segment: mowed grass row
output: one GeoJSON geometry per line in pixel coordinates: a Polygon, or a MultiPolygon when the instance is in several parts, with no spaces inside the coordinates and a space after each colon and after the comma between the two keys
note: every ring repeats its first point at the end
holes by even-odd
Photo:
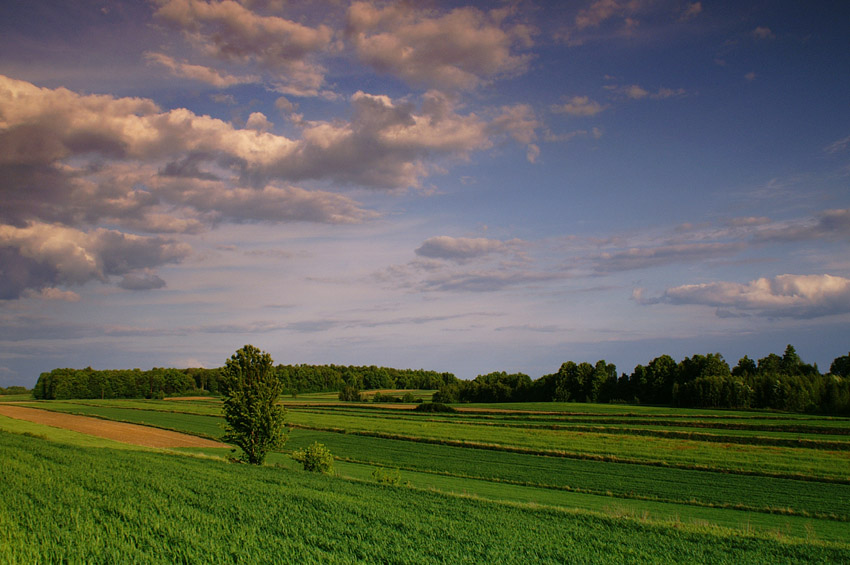
{"type": "MultiPolygon", "coordinates": [[[[694,409],[667,408],[664,413],[655,413],[645,407],[631,406],[626,409],[644,409],[648,412],[599,413],[591,409],[586,412],[576,411],[586,407],[595,407],[599,405],[587,404],[537,403],[543,407],[562,407],[563,411],[534,411],[506,409],[495,411],[477,407],[490,405],[468,404],[452,405],[459,412],[452,414],[429,414],[433,417],[460,418],[467,420],[487,420],[503,422],[513,421],[548,424],[567,423],[584,423],[650,425],[726,429],[748,429],[762,431],[808,431],[842,435],[850,434],[850,418],[801,414],[785,414],[772,412],[754,413],[743,417],[741,412],[732,412],[724,410],[715,410],[711,413],[694,409]]],[[[291,405],[294,409],[329,411],[366,412],[380,410],[415,417],[413,410],[417,405],[396,405],[353,403],[318,403],[291,405]]],[[[290,405],[285,398],[283,404],[290,405]]]]}
{"type": "MultiPolygon", "coordinates": [[[[636,465],[468,448],[305,429],[294,429],[285,450],[290,451],[316,441],[326,444],[338,458],[405,469],[521,485],[537,486],[623,498],[669,501],[692,505],[740,508],[764,512],[785,513],[845,520],[850,516],[850,485],[794,480],[770,477],[727,474],[645,465],[636,465]]],[[[216,438],[223,436],[223,418],[190,414],[154,412],[105,406],[48,403],[44,406],[112,419],[146,424],[216,438]]]]}
{"type": "Polygon", "coordinates": [[[436,422],[386,419],[373,415],[326,413],[319,414],[291,409],[286,420],[291,424],[310,428],[382,435],[389,437],[403,437],[473,446],[510,448],[585,457],[590,457],[739,472],[752,472],[790,476],[813,477],[850,481],[850,452],[808,449],[804,448],[754,445],[731,445],[682,439],[543,429],[530,430],[505,427],[471,426],[461,422],[444,421],[436,422]]]}
{"type": "MultiPolygon", "coordinates": [[[[382,410],[370,414],[316,413],[309,411],[289,410],[286,419],[290,425],[318,430],[365,434],[383,437],[463,446],[531,452],[614,461],[621,461],[774,476],[798,477],[850,482],[850,452],[756,445],[730,445],[689,440],[556,430],[532,430],[498,427],[470,426],[462,422],[417,420],[409,421],[381,418],[382,410]]],[[[223,435],[223,422],[220,417],[122,408],[64,401],[32,404],[43,408],[157,426],[217,439],[223,435]]]]}
{"type": "MultiPolygon", "coordinates": [[[[390,473],[398,473],[401,484],[448,493],[505,502],[516,502],[533,505],[587,511],[607,516],[628,517],[647,523],[653,523],[676,527],[683,525],[717,526],[748,534],[755,533],[805,540],[819,540],[846,545],[850,531],[847,523],[788,515],[769,514],[709,507],[687,507],[674,503],[617,498],[583,493],[561,491],[537,487],[522,486],[454,476],[437,475],[415,471],[384,470],[390,473]]],[[[345,461],[337,461],[335,467],[337,475],[368,481],[374,481],[375,466],[345,461]]]]}
{"type": "MultiPolygon", "coordinates": [[[[641,500],[655,500],[710,507],[747,509],[753,511],[814,516],[845,521],[850,520],[850,485],[742,475],[542,456],[426,444],[356,435],[298,429],[292,432],[285,448],[289,451],[304,447],[315,441],[325,444],[335,456],[349,461],[373,464],[406,470],[480,479],[495,482],[641,500]]],[[[845,529],[850,536],[850,524],[845,529]]]]}
{"type": "MultiPolygon", "coordinates": [[[[315,429],[340,431],[471,446],[545,452],[570,456],[597,458],[726,471],[850,481],[850,451],[814,449],[765,445],[740,445],[676,438],[650,437],[620,433],[582,432],[567,430],[533,429],[492,426],[472,426],[462,420],[423,418],[397,419],[393,411],[376,409],[369,411],[322,411],[293,409],[288,412],[286,421],[293,425],[315,429]]],[[[53,402],[33,404],[47,409],[102,416],[106,418],[150,424],[169,428],[183,420],[179,412],[167,412],[170,416],[158,416],[160,404],[152,411],[143,409],[143,403],[159,401],[133,401],[139,414],[118,404],[100,404],[90,401],[53,402]]],[[[214,438],[221,437],[221,431],[205,427],[182,430],[214,438]]],[[[210,406],[204,404],[201,410],[209,415],[210,406]]],[[[195,411],[194,407],[186,405],[186,410],[195,411]]]]}
{"type": "Polygon", "coordinates": [[[850,559],[848,545],[741,535],[716,528],[697,529],[688,525],[664,526],[628,519],[454,497],[443,494],[339,479],[272,467],[259,467],[157,453],[86,448],[56,444],[41,439],[0,432],[0,454],[5,462],[0,474],[0,562],[11,563],[80,562],[96,563],[265,562],[525,563],[595,562],[599,563],[682,562],[742,563],[844,562],[850,559]]]}
{"type": "Polygon", "coordinates": [[[741,424],[715,421],[649,420],[642,418],[629,419],[591,418],[560,416],[477,415],[466,413],[439,415],[417,413],[410,410],[391,410],[379,408],[362,408],[354,410],[336,407],[292,407],[292,410],[300,413],[356,415],[406,421],[448,422],[482,426],[507,427],[532,430],[541,429],[623,434],[673,438],[715,442],[760,445],[773,445],[835,450],[850,450],[850,421],[843,422],[844,426],[803,426],[798,424],[770,425],[741,424]]]}

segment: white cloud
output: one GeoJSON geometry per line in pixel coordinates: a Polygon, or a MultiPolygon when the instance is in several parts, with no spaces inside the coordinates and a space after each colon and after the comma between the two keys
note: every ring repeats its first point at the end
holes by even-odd
{"type": "Polygon", "coordinates": [[[564,113],[572,116],[583,117],[591,117],[597,115],[609,107],[595,101],[586,96],[575,96],[563,104],[551,106],[551,111],[558,113],[564,113]]]}
{"type": "Polygon", "coordinates": [[[641,99],[645,98],[649,96],[649,92],[643,88],[637,85],[630,85],[624,89],[626,96],[632,99],[641,99]]]}
{"type": "Polygon", "coordinates": [[[702,11],[702,6],[701,2],[693,2],[686,5],[681,14],[680,19],[684,21],[692,19],[699,15],[702,11]]]}
{"type": "Polygon", "coordinates": [[[683,262],[701,261],[712,258],[728,256],[742,250],[746,245],[742,242],[713,242],[711,243],[686,243],[661,245],[653,247],[634,247],[620,251],[603,253],[595,258],[595,271],[600,272],[613,272],[648,268],[683,262]]]}
{"type": "Polygon", "coordinates": [[[413,85],[449,89],[470,89],[503,76],[524,72],[530,60],[530,56],[517,54],[515,49],[530,47],[532,31],[527,25],[507,23],[508,10],[493,10],[487,13],[472,7],[457,8],[448,13],[440,14],[430,10],[418,8],[414,4],[396,3],[380,7],[372,2],[355,2],[349,7],[347,34],[361,60],[379,71],[392,74],[413,85]]]}
{"type": "Polygon", "coordinates": [[[769,242],[774,241],[783,242],[806,241],[837,241],[850,240],[850,209],[834,209],[823,211],[815,217],[801,220],[797,219],[783,222],[776,222],[768,224],[762,224],[753,235],[754,242],[769,242]]]}
{"type": "Polygon", "coordinates": [[[253,75],[239,77],[218,71],[212,68],[178,61],[171,57],[161,53],[149,52],[144,55],[150,61],[166,67],[173,75],[206,83],[219,88],[225,88],[239,84],[254,83],[260,82],[260,77],[253,75]]]}
{"type": "Polygon", "coordinates": [[[31,289],[43,292],[60,285],[81,285],[93,280],[105,282],[112,276],[130,274],[139,269],[146,269],[169,263],[178,263],[188,256],[191,250],[187,244],[160,237],[144,237],[101,228],[88,232],[51,224],[32,223],[22,228],[0,224],[0,255],[3,272],[0,285],[0,299],[15,299],[31,289]]]}
{"type": "Polygon", "coordinates": [[[825,152],[831,154],[839,153],[845,151],[850,144],[850,135],[834,142],[828,146],[824,150],[825,152]]]}
{"type": "Polygon", "coordinates": [[[752,36],[757,39],[762,40],[776,38],[772,31],[768,27],[764,26],[757,26],[752,32],[752,36]]]}
{"type": "Polygon", "coordinates": [[[659,87],[656,91],[651,91],[637,84],[633,84],[625,87],[619,88],[611,85],[607,88],[619,91],[628,98],[635,100],[640,100],[648,98],[655,100],[661,100],[681,97],[687,94],[686,90],[682,88],[673,89],[664,87],[659,87]]]}
{"type": "Polygon", "coordinates": [[[150,290],[163,288],[167,285],[164,280],[154,273],[148,272],[142,272],[138,273],[130,273],[124,276],[122,280],[117,285],[126,290],[140,291],[145,290],[150,290]]]}
{"type": "Polygon", "coordinates": [[[45,300],[58,300],[68,302],[77,302],[81,299],[80,295],[72,291],[59,289],[52,287],[46,287],[39,290],[27,289],[21,295],[26,298],[35,298],[45,300]]]}
{"type": "Polygon", "coordinates": [[[255,64],[260,68],[272,73],[283,90],[300,95],[318,95],[324,81],[325,68],[313,61],[314,56],[332,47],[333,31],[328,26],[320,25],[314,28],[276,16],[264,16],[232,0],[217,1],[193,0],[154,0],[158,7],[155,13],[157,18],[181,29],[186,37],[207,55],[221,60],[255,64]]]}
{"type": "Polygon", "coordinates": [[[850,279],[827,274],[819,275],[799,275],[785,274],[770,278],[760,278],[743,284],[730,282],[716,282],[681,286],[667,289],[660,299],[653,301],[679,305],[688,304],[705,305],[763,316],[776,317],[811,318],[850,312],[850,279]]]}
{"type": "Polygon", "coordinates": [[[445,259],[460,262],[482,257],[495,253],[499,253],[513,250],[523,242],[516,240],[512,240],[508,242],[485,238],[473,238],[442,236],[438,236],[427,239],[415,252],[419,256],[435,259],[445,259]]]}
{"type": "Polygon", "coordinates": [[[261,132],[267,131],[273,128],[273,125],[263,113],[259,112],[252,112],[245,124],[246,129],[249,129],[261,132]]]}

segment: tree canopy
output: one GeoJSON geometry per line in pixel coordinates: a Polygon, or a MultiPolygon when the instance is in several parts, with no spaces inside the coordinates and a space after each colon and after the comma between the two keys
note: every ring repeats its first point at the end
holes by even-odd
{"type": "Polygon", "coordinates": [[[262,464],[268,452],[283,445],[286,439],[284,427],[284,408],[276,403],[282,390],[282,386],[275,373],[271,356],[251,345],[246,345],[228,359],[223,370],[222,388],[224,393],[223,408],[226,421],[226,431],[225,440],[240,447],[243,452],[243,459],[252,464],[262,464]]]}

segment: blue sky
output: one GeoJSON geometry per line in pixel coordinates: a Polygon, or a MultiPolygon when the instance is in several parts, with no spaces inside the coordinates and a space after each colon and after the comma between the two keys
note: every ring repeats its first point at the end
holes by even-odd
{"type": "Polygon", "coordinates": [[[793,343],[803,359],[827,370],[831,360],[850,351],[850,41],[846,3],[589,0],[578,2],[431,2],[421,3],[162,0],[121,2],[4,2],[0,48],[0,385],[33,384],[40,372],[60,367],[128,368],[218,366],[246,342],[270,352],[277,363],[369,364],[450,371],[465,379],[500,369],[541,377],[568,360],[614,362],[623,373],[662,354],[722,353],[733,366],[742,355],[759,358],[793,343]]]}

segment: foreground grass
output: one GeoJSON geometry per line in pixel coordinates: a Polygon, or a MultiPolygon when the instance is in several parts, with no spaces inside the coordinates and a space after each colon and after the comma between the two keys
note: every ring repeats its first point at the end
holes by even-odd
{"type": "Polygon", "coordinates": [[[629,563],[666,561],[726,563],[803,562],[846,562],[850,557],[847,545],[792,541],[734,534],[727,530],[647,524],[631,519],[482,501],[417,490],[350,481],[271,467],[257,467],[150,452],[85,448],[54,443],[42,439],[0,432],[0,455],[4,462],[0,475],[0,563],[80,562],[113,563],[233,562],[237,563],[298,562],[491,563],[566,562],[629,563]]]}

